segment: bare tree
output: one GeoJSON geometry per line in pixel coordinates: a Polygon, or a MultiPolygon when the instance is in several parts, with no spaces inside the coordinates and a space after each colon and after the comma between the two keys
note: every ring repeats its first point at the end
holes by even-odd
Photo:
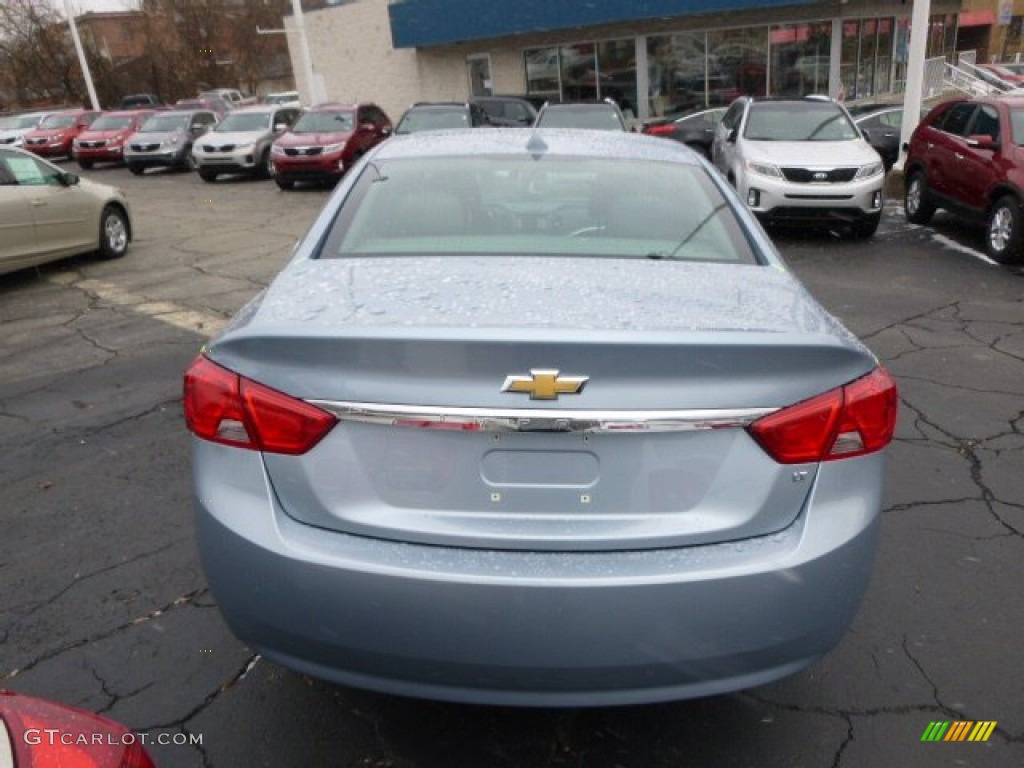
{"type": "Polygon", "coordinates": [[[0,61],[15,101],[20,104],[53,103],[79,104],[84,101],[85,89],[75,52],[71,44],[66,20],[45,0],[5,0],[0,5],[0,61]]]}

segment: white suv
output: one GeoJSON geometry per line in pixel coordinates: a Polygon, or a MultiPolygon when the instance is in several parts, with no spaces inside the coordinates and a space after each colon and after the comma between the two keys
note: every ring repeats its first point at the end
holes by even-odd
{"type": "Polygon", "coordinates": [[[825,97],[808,97],[801,99],[762,99],[743,96],[730,106],[716,130],[712,150],[713,163],[736,188],[751,210],[764,223],[824,225],[835,223],[848,223],[855,237],[870,237],[877,230],[883,207],[884,168],[880,156],[870,145],[842,106],[825,97]]]}
{"type": "Polygon", "coordinates": [[[273,166],[270,155],[271,143],[294,123],[300,112],[298,108],[266,105],[240,108],[232,111],[211,131],[193,145],[193,157],[200,177],[205,181],[212,182],[221,174],[231,174],[244,173],[257,176],[268,177],[273,176],[273,166]]]}

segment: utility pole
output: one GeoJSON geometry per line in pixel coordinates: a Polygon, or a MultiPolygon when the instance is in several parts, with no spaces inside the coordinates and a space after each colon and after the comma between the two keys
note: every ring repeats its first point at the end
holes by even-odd
{"type": "MultiPolygon", "coordinates": [[[[314,104],[326,100],[326,96],[322,93],[318,83],[315,79],[301,5],[301,0],[292,0],[293,15],[295,19],[295,28],[299,42],[299,50],[301,67],[306,86],[306,93],[300,93],[300,100],[305,104],[314,104]]],[[[257,26],[257,34],[262,35],[287,33],[288,29],[263,29],[257,26]]]]}
{"type": "Polygon", "coordinates": [[[73,12],[70,6],[70,0],[63,0],[64,9],[67,15],[72,37],[90,99],[92,109],[98,111],[100,108],[91,75],[78,32],[73,12]]]}
{"type": "Polygon", "coordinates": [[[906,153],[903,148],[920,121],[924,79],[924,65],[929,28],[930,8],[930,0],[913,0],[908,57],[908,64],[904,98],[904,104],[899,149],[899,157],[894,167],[902,171],[906,153]]]}

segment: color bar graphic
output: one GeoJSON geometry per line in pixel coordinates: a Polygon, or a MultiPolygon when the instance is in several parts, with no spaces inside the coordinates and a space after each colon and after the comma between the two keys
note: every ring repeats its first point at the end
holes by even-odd
{"type": "Polygon", "coordinates": [[[935,742],[939,741],[956,742],[968,741],[983,742],[988,740],[997,725],[997,721],[934,721],[929,723],[921,737],[921,742],[935,742]]]}

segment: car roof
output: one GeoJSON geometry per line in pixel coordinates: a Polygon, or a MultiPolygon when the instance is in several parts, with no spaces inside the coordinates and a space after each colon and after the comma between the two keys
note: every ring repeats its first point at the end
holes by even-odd
{"type": "Polygon", "coordinates": [[[613,158],[673,162],[688,165],[698,165],[700,161],[694,153],[683,145],[656,137],[622,131],[597,131],[581,129],[490,128],[486,130],[460,129],[432,131],[402,135],[379,144],[374,151],[375,159],[382,160],[429,156],[453,156],[511,154],[534,155],[541,153],[552,156],[613,158]]]}

